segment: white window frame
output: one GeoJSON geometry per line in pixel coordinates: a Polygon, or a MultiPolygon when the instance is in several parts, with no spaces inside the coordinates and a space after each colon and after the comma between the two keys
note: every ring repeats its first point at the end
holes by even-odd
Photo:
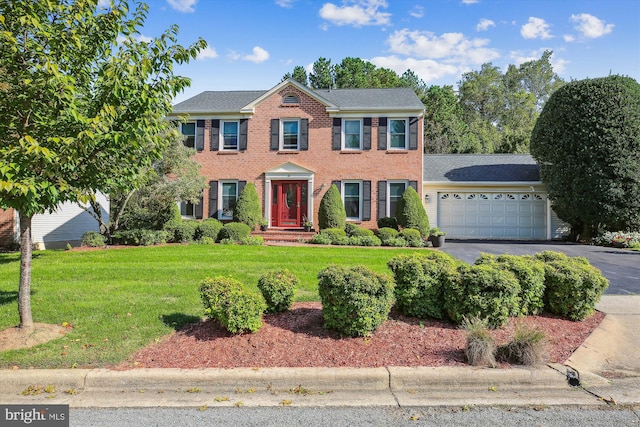
{"type": "Polygon", "coordinates": [[[342,129],[341,142],[341,150],[363,150],[363,119],[350,119],[344,118],[346,119],[342,119],[342,124],[341,131],[342,129]],[[359,147],[347,147],[346,144],[347,139],[346,128],[346,123],[347,121],[359,122],[359,147]]]}
{"type": "Polygon", "coordinates": [[[387,182],[387,191],[386,210],[387,216],[390,217],[392,216],[390,211],[391,207],[391,185],[394,184],[404,184],[404,188],[403,192],[406,191],[409,185],[409,181],[407,180],[391,180],[387,182]]]}
{"type": "Polygon", "coordinates": [[[219,148],[222,151],[238,151],[240,143],[240,120],[220,120],[220,126],[219,133],[220,131],[219,141],[221,141],[219,148]],[[227,148],[225,145],[225,136],[224,131],[226,123],[235,123],[237,127],[236,140],[235,148],[227,148]]]}
{"type": "Polygon", "coordinates": [[[389,118],[387,126],[387,148],[390,150],[408,150],[409,128],[409,118],[389,118]],[[392,121],[404,121],[405,126],[405,130],[404,147],[391,147],[392,133],[392,124],[391,126],[392,121]]]}
{"type": "Polygon", "coordinates": [[[358,209],[359,217],[351,217],[347,216],[346,220],[357,221],[362,221],[363,205],[363,182],[360,180],[346,180],[341,182],[341,194],[343,203],[346,207],[346,199],[345,201],[346,192],[345,190],[346,184],[358,184],[358,200],[359,204],[358,209]]]}
{"type": "Polygon", "coordinates": [[[181,213],[181,217],[185,219],[195,219],[195,204],[194,204],[190,202],[184,202],[184,201],[179,203],[180,213],[181,213]],[[189,211],[190,209],[191,213],[189,215],[189,211]]]}
{"type": "Polygon", "coordinates": [[[218,213],[219,211],[218,219],[226,220],[233,219],[233,214],[229,215],[225,215],[223,207],[224,207],[224,196],[225,198],[224,190],[223,192],[225,184],[235,184],[235,200],[237,203],[238,195],[238,180],[220,180],[218,184],[219,185],[218,198],[218,213]]]}
{"type": "Polygon", "coordinates": [[[189,121],[184,123],[180,123],[180,131],[183,136],[192,137],[193,139],[193,145],[190,146],[186,144],[186,140],[184,141],[184,145],[190,148],[196,149],[195,148],[196,144],[197,124],[195,121],[189,121]],[[185,134],[183,127],[187,124],[193,124],[194,129],[193,134],[193,135],[189,134],[185,134]]]}
{"type": "Polygon", "coordinates": [[[279,141],[279,147],[280,151],[300,151],[300,132],[301,120],[298,118],[280,118],[279,141]],[[284,143],[284,122],[297,122],[297,136],[296,134],[297,143],[295,148],[289,147],[285,148],[284,143]]]}

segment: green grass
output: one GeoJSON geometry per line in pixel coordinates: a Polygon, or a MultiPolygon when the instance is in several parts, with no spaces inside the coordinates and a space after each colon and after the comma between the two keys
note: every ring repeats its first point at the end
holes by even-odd
{"type": "MultiPolygon", "coordinates": [[[[176,245],[157,247],[136,247],[123,249],[79,252],[67,251],[48,251],[34,252],[32,268],[32,314],[35,322],[63,325],[64,321],[71,326],[61,338],[29,349],[0,352],[0,367],[5,368],[14,366],[48,368],[97,367],[117,364],[139,349],[180,327],[200,320],[204,314],[198,292],[200,283],[205,277],[232,276],[256,291],[260,274],[270,269],[287,268],[299,277],[300,285],[295,297],[295,301],[319,301],[316,274],[330,264],[353,265],[363,264],[375,271],[390,274],[386,262],[398,254],[412,252],[412,249],[395,249],[307,246],[293,247],[218,245],[176,245]]],[[[0,254],[0,330],[18,325],[17,294],[19,279],[19,253],[0,254]]]]}

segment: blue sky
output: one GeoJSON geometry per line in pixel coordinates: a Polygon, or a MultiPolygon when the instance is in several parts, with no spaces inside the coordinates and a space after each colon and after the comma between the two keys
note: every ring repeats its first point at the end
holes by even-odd
{"type": "Polygon", "coordinates": [[[553,50],[552,62],[555,71],[565,80],[600,77],[612,74],[626,75],[640,81],[640,0],[333,0],[325,1],[303,0],[147,0],[150,9],[141,37],[154,37],[174,23],[180,27],[179,43],[187,45],[202,37],[210,45],[197,59],[178,69],[180,74],[192,79],[192,86],[176,98],[178,102],[206,90],[241,90],[268,89],[279,83],[283,75],[298,65],[308,68],[321,56],[336,64],[346,57],[358,57],[401,74],[408,68],[429,84],[456,86],[463,72],[479,70],[483,63],[492,62],[504,71],[508,65],[539,58],[545,49],[553,50]]]}

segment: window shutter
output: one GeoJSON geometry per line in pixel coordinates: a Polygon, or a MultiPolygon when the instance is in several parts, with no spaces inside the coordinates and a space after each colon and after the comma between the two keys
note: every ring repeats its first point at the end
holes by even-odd
{"type": "Polygon", "coordinates": [[[332,180],[332,185],[336,185],[337,189],[338,189],[339,193],[341,193],[341,181],[339,180],[334,180],[333,182],[332,180]]]}
{"type": "Polygon", "coordinates": [[[216,119],[212,119],[214,120],[211,120],[211,125],[210,146],[210,150],[213,151],[218,151],[219,149],[219,138],[220,120],[216,119]]]}
{"type": "Polygon", "coordinates": [[[308,134],[309,120],[305,118],[300,120],[300,151],[304,151],[308,150],[308,134]]]}
{"type": "Polygon", "coordinates": [[[377,202],[378,206],[378,219],[386,217],[386,201],[387,185],[387,181],[378,181],[378,198],[377,202]]]}
{"type": "Polygon", "coordinates": [[[340,118],[333,118],[332,137],[332,150],[340,150],[341,148],[341,129],[342,119],[340,118]]]}
{"type": "Polygon", "coordinates": [[[198,204],[195,205],[195,218],[198,219],[202,219],[203,217],[203,196],[201,196],[199,201],[198,204]]]}
{"type": "Polygon", "coordinates": [[[275,151],[279,150],[279,136],[280,120],[278,119],[273,119],[271,120],[270,139],[270,150],[275,151]]]}
{"type": "Polygon", "coordinates": [[[363,150],[370,150],[371,148],[371,129],[372,119],[369,117],[365,117],[363,120],[363,150]]]}
{"type": "Polygon", "coordinates": [[[239,197],[240,194],[246,185],[247,181],[238,181],[237,193],[236,197],[239,197]]]}
{"type": "Polygon", "coordinates": [[[418,181],[409,181],[409,185],[415,190],[418,191],[418,181]]]}
{"type": "Polygon", "coordinates": [[[378,132],[378,150],[386,150],[387,148],[387,118],[385,117],[380,117],[379,119],[378,132]]]}
{"type": "Polygon", "coordinates": [[[418,117],[411,117],[409,121],[409,150],[418,150],[418,117]]]}
{"type": "Polygon", "coordinates": [[[363,208],[362,217],[363,221],[367,221],[371,220],[371,181],[363,181],[362,185],[363,191],[363,208]]]}
{"type": "Polygon", "coordinates": [[[195,147],[197,151],[203,151],[204,149],[204,136],[205,120],[197,120],[196,125],[195,147]]]}
{"type": "Polygon", "coordinates": [[[218,181],[209,181],[209,202],[208,211],[209,215],[208,216],[213,218],[217,218],[218,214],[218,181]]]}
{"type": "Polygon", "coordinates": [[[247,149],[248,127],[248,119],[241,119],[240,121],[239,132],[239,150],[244,151],[247,149]]]}

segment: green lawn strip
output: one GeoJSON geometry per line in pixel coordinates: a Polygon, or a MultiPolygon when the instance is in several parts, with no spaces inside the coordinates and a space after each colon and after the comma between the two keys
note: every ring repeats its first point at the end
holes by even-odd
{"type": "MultiPolygon", "coordinates": [[[[159,247],[144,247],[80,252],[68,251],[35,251],[32,268],[32,311],[35,322],[57,324],[68,331],[61,338],[30,349],[0,352],[0,367],[7,368],[13,366],[47,368],[96,367],[119,363],[137,350],[184,325],[198,320],[204,315],[199,297],[199,284],[206,277],[231,276],[256,291],[258,278],[267,270],[287,268],[299,277],[300,285],[295,297],[295,301],[319,301],[316,274],[330,264],[351,265],[363,264],[378,272],[390,274],[386,262],[394,256],[415,250],[347,247],[304,246],[296,247],[218,245],[172,245],[159,247]]],[[[17,292],[19,280],[19,254],[0,254],[0,329],[16,326],[19,322],[17,311],[17,292]]]]}

